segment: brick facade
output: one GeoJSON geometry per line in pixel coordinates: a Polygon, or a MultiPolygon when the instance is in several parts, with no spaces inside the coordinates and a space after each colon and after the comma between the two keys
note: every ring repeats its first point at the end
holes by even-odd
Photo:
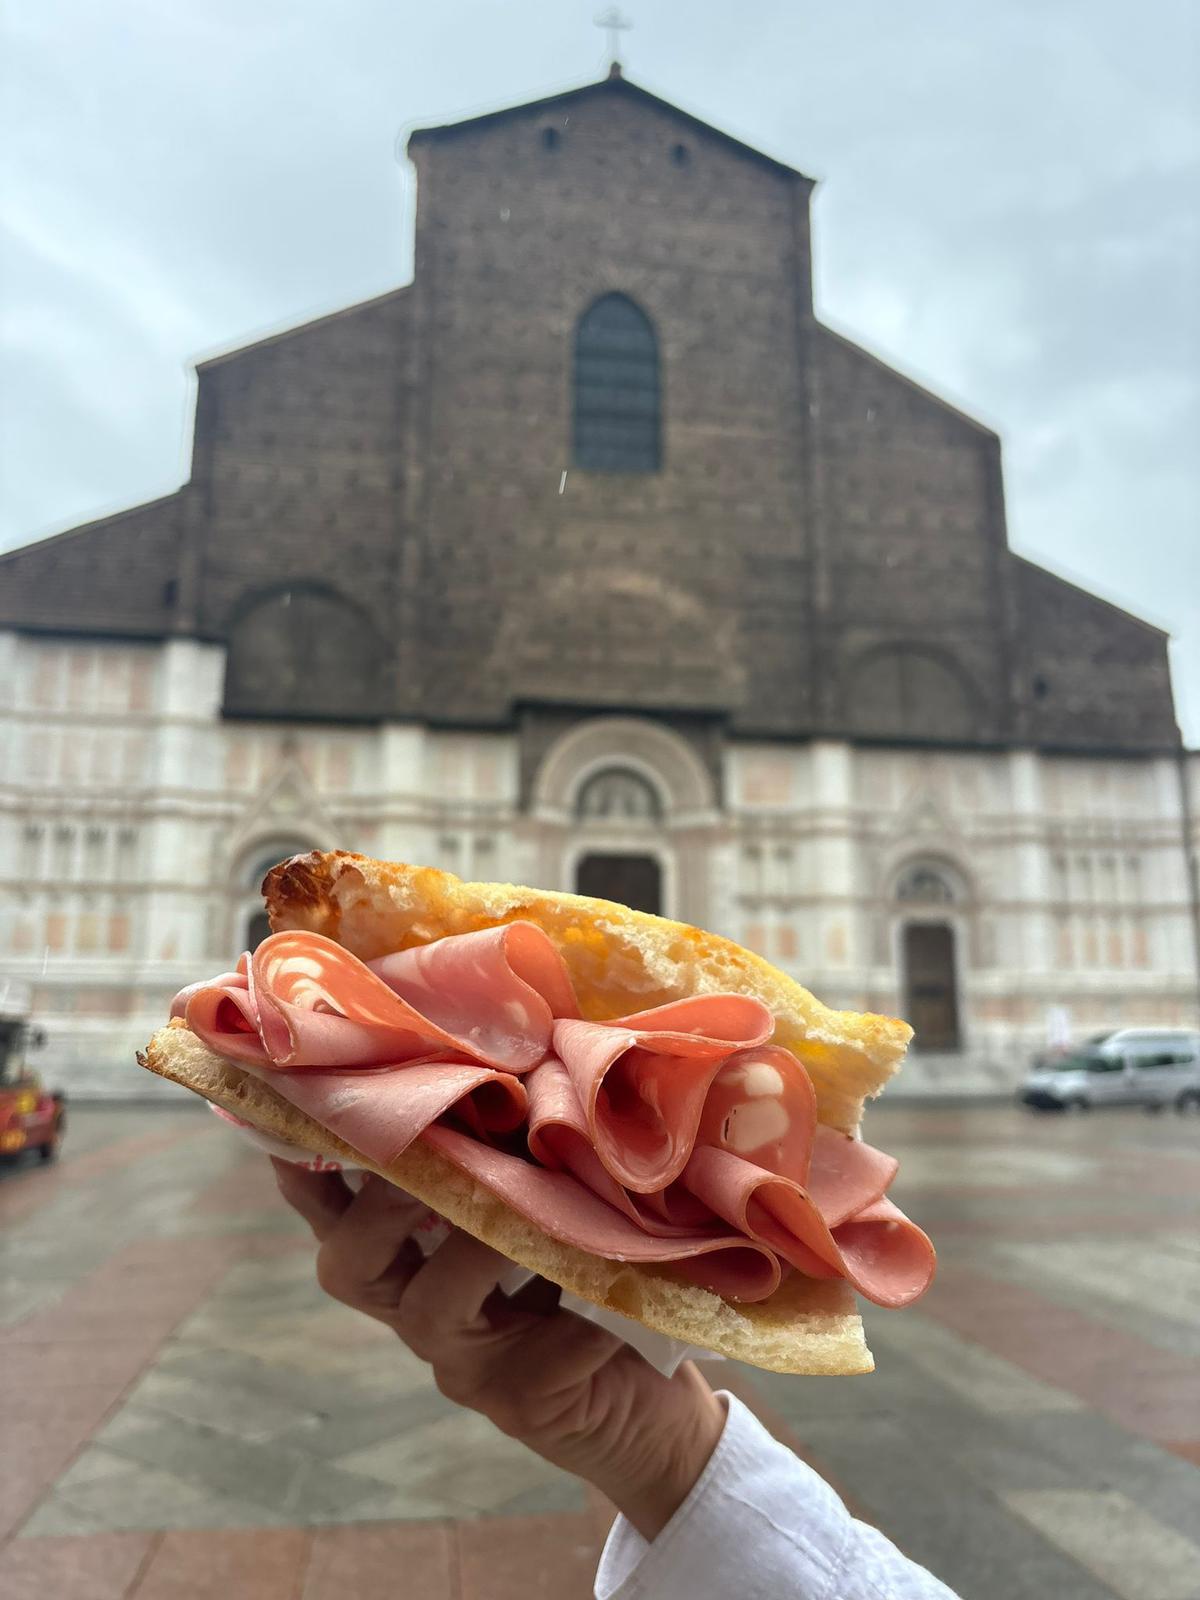
{"type": "Polygon", "coordinates": [[[229,711],[267,716],[413,718],[437,725],[512,728],[530,708],[620,709],[683,718],[742,737],[855,736],[966,744],[1153,751],[1177,748],[1163,633],[1010,555],[1005,538],[999,443],[992,433],[819,324],[812,315],[809,180],[617,78],[546,101],[412,135],[419,199],[413,285],[201,366],[192,478],[177,495],[3,557],[0,623],[23,630],[191,637],[232,644],[229,711]],[[611,290],[634,298],[657,330],[663,385],[663,462],[656,473],[595,473],[571,466],[572,333],[583,310],[611,290]],[[897,661],[911,679],[913,707],[872,705],[897,661]],[[316,639],[320,666],[307,674],[288,666],[316,639]],[[254,639],[254,659],[241,663],[239,638],[254,639]]]}

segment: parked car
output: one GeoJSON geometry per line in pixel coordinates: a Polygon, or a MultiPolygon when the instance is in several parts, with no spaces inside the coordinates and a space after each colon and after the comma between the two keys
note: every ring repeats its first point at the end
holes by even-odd
{"type": "Polygon", "coordinates": [[[1107,1105],[1140,1105],[1155,1111],[1171,1106],[1181,1112],[1200,1111],[1200,1031],[1146,1028],[1119,1030],[1095,1036],[1079,1047],[1056,1056],[1039,1058],[1030,1072],[1018,1097],[1026,1106],[1047,1110],[1081,1111],[1107,1105]]]}

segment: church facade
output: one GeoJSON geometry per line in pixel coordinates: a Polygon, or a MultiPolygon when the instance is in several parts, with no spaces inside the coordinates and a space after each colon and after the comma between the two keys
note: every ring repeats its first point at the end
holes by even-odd
{"type": "Polygon", "coordinates": [[[4,829],[0,977],[27,990],[48,1075],[79,1095],[146,1092],[128,1062],[178,985],[221,967],[264,932],[256,889],[265,867],[295,850],[333,846],[624,900],[730,934],[794,974],[832,1005],[905,1014],[918,1030],[911,1089],[1007,1088],[1047,1037],[1130,1024],[1190,1024],[1197,1019],[1196,770],[1179,743],[1162,632],[1012,554],[1006,540],[999,440],[992,432],[825,327],[813,316],[808,179],[614,75],[595,86],[411,136],[418,191],[414,280],[398,290],[201,365],[191,477],[174,495],[0,556],[0,829],[4,829]]]}

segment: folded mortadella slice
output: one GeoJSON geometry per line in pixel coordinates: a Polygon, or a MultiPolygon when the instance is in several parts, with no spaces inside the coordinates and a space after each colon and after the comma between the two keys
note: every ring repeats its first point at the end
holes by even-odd
{"type": "Polygon", "coordinates": [[[808,1191],[792,1180],[760,1168],[728,1151],[705,1145],[694,1152],[682,1178],[685,1186],[735,1229],[768,1246],[790,1264],[811,1277],[844,1277],[861,1295],[881,1306],[898,1309],[916,1299],[928,1286],[935,1270],[935,1253],[928,1237],[887,1200],[877,1196],[840,1225],[830,1228],[808,1191]]]}
{"type": "MultiPolygon", "coordinates": [[[[467,934],[428,948],[442,954],[421,973],[415,968],[409,986],[429,995],[428,978],[434,973],[451,996],[432,997],[442,1016],[453,1010],[460,1026],[450,1029],[418,1008],[364,963],[327,937],[297,930],[273,934],[258,947],[250,962],[250,989],[258,1008],[262,1039],[272,1063],[279,1067],[360,1067],[397,1064],[442,1052],[512,1073],[525,1072],[545,1054],[549,1039],[549,1003],[502,961],[505,939],[467,934]],[[462,1002],[452,999],[455,989],[469,999],[471,1011],[486,1020],[472,1025],[462,1002]],[[506,1003],[522,1009],[520,1022],[513,1010],[502,1027],[497,1014],[506,1003]],[[504,993],[503,974],[508,976],[508,1000],[494,998],[504,993]],[[484,984],[491,983],[495,993],[490,998],[484,984]],[[530,1002],[540,999],[540,1015],[530,1002]],[[489,969],[481,980],[480,963],[489,969]]],[[[551,969],[551,987],[556,987],[558,974],[551,969]]],[[[527,970],[535,963],[521,959],[527,970]]]]}
{"type": "Polygon", "coordinates": [[[664,1238],[679,1236],[720,1225],[713,1213],[685,1191],[677,1195],[632,1195],[608,1173],[591,1144],[587,1120],[566,1068],[558,1058],[550,1055],[523,1080],[529,1095],[527,1143],[530,1153],[542,1167],[569,1172],[596,1196],[617,1209],[649,1234],[664,1238]]]}
{"type": "Polygon", "coordinates": [[[791,1052],[778,1045],[761,1045],[729,1055],[710,1085],[696,1135],[696,1145],[711,1145],[730,1151],[762,1168],[806,1183],[818,1130],[816,1094],[807,1070],[791,1052]]]}
{"type": "Polygon", "coordinates": [[[479,1135],[512,1131],[524,1122],[528,1101],[521,1078],[470,1062],[428,1062],[406,1065],[396,1069],[352,1073],[311,1070],[296,1072],[261,1071],[275,1091],[376,1166],[384,1167],[400,1156],[433,1122],[450,1111],[456,1112],[479,1135]]]}
{"type": "Polygon", "coordinates": [[[270,1065],[269,1057],[261,1039],[258,1010],[246,978],[239,974],[226,974],[208,982],[189,986],[176,999],[173,1015],[182,1015],[191,1031],[223,1057],[246,1064],[270,1065]]]}
{"type": "Polygon", "coordinates": [[[774,1020],[767,1006],[751,998],[726,993],[695,997],[613,1022],[556,1021],[553,1033],[553,1050],[566,1066],[585,1118],[590,1143],[612,1179],[641,1194],[665,1189],[680,1175],[691,1151],[709,1088],[731,1051],[764,1044],[773,1030],[774,1020]]]}
{"type": "Polygon", "coordinates": [[[489,1061],[509,1071],[527,1070],[548,1052],[554,1018],[578,1017],[578,1007],[570,974],[563,959],[545,931],[530,922],[518,922],[453,936],[367,962],[368,968],[424,1018],[489,1061]]]}
{"type": "Polygon", "coordinates": [[[569,1173],[547,1170],[437,1123],[423,1133],[424,1141],[548,1236],[601,1258],[644,1265],[667,1264],[730,1301],[756,1302],[768,1298],[781,1281],[782,1269],[774,1250],[722,1227],[684,1237],[659,1238],[647,1234],[639,1225],[592,1194],[569,1173]]]}
{"type": "Polygon", "coordinates": [[[825,1221],[832,1228],[861,1213],[884,1196],[898,1169],[897,1160],[872,1146],[827,1126],[817,1126],[807,1178],[801,1180],[825,1221]]]}

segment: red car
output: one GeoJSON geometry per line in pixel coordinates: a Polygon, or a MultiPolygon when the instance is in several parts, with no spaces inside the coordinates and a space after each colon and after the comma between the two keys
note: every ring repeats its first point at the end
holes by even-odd
{"type": "Polygon", "coordinates": [[[57,1154],[65,1127],[64,1096],[44,1090],[38,1077],[25,1066],[25,1050],[29,1037],[25,1017],[0,1008],[0,1158],[14,1158],[26,1150],[36,1150],[42,1160],[52,1160],[57,1154]]]}

